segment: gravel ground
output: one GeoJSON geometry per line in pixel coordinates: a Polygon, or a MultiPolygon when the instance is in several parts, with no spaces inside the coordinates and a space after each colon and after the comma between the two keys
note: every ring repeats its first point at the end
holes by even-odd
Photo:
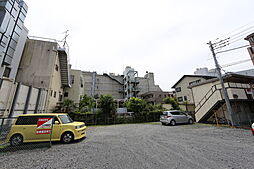
{"type": "Polygon", "coordinates": [[[89,127],[86,139],[69,145],[61,144],[55,144],[50,148],[46,148],[4,153],[0,153],[0,169],[24,168],[35,169],[63,168],[94,169],[123,169],[127,168],[140,169],[163,169],[167,168],[178,169],[190,168],[191,169],[201,168],[228,169],[226,168],[235,169],[241,168],[248,169],[254,168],[254,138],[250,131],[241,129],[223,128],[218,128],[200,124],[190,125],[168,126],[163,126],[158,123],[150,123],[146,124],[134,124],[96,127],[89,127]]]}

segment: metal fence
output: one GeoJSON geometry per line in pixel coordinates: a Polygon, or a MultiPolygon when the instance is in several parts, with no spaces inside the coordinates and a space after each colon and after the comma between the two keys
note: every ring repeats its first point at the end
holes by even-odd
{"type": "Polygon", "coordinates": [[[14,151],[28,149],[40,148],[47,147],[51,147],[51,141],[53,124],[54,118],[50,119],[51,118],[43,118],[35,119],[35,120],[31,118],[29,119],[24,118],[20,120],[20,117],[19,119],[15,118],[0,118],[0,153],[10,151],[14,151]]]}
{"type": "Polygon", "coordinates": [[[138,116],[130,115],[124,114],[126,115],[113,115],[113,116],[102,114],[84,114],[80,113],[76,114],[76,113],[69,114],[73,120],[85,122],[85,123],[87,126],[94,125],[108,125],[119,124],[136,123],[153,122],[157,122],[161,119],[160,118],[161,113],[156,112],[154,113],[145,114],[138,116]]]}

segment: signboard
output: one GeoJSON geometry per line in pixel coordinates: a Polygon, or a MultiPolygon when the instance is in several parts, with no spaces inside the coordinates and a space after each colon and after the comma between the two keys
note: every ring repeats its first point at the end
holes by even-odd
{"type": "Polygon", "coordinates": [[[36,134],[49,134],[51,133],[53,118],[39,118],[37,124],[36,134]]]}

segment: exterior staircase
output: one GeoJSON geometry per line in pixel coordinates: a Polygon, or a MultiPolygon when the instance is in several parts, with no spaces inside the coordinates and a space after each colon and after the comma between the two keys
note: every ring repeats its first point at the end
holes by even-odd
{"type": "Polygon", "coordinates": [[[221,87],[216,86],[218,85],[215,85],[211,87],[211,88],[200,101],[196,106],[195,104],[195,113],[196,121],[199,122],[203,122],[210,118],[213,114],[214,111],[219,109],[225,102],[223,98],[221,90],[222,90],[221,87]]]}
{"type": "Polygon", "coordinates": [[[60,65],[60,70],[61,78],[62,86],[65,87],[71,87],[70,82],[70,74],[68,60],[68,55],[65,49],[66,48],[58,48],[58,52],[60,65]]]}

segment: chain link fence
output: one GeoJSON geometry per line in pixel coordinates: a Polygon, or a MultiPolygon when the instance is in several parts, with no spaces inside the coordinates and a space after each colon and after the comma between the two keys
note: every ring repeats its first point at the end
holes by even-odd
{"type": "Polygon", "coordinates": [[[160,119],[161,112],[151,112],[153,113],[143,114],[138,116],[136,115],[127,114],[119,115],[114,115],[96,114],[90,114],[76,113],[72,113],[68,115],[72,116],[70,117],[76,121],[80,121],[85,122],[85,123],[87,126],[96,125],[111,125],[118,124],[137,123],[154,122],[158,122],[160,119]]]}
{"type": "Polygon", "coordinates": [[[31,117],[21,116],[17,118],[0,118],[0,153],[10,151],[14,151],[28,149],[40,148],[47,147],[51,147],[52,130],[53,128],[54,117],[49,117],[33,116],[31,117]]]}

